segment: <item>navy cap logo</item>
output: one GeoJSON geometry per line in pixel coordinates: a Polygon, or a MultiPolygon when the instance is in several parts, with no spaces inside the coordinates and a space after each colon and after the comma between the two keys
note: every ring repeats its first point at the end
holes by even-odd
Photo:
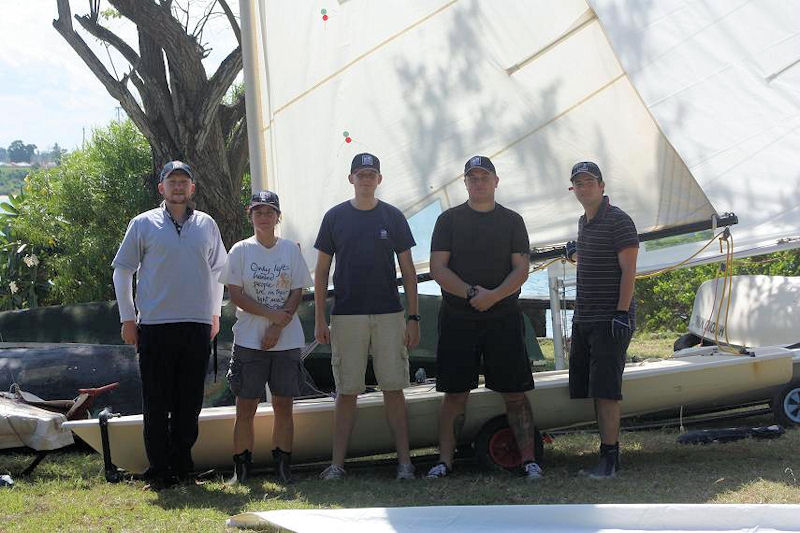
{"type": "Polygon", "coordinates": [[[368,154],[363,154],[362,156],[362,160],[361,164],[364,166],[371,166],[374,164],[372,155],[368,154]]]}

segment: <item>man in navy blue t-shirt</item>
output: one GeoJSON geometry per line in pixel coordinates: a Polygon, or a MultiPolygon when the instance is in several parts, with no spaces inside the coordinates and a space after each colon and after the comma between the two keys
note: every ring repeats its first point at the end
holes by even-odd
{"type": "Polygon", "coordinates": [[[354,189],[354,197],[330,209],[324,216],[315,245],[318,255],[315,273],[315,338],[322,344],[332,344],[332,366],[337,392],[335,412],[332,463],[319,477],[326,480],[339,479],[345,475],[344,464],[349,438],[355,422],[357,395],[365,390],[365,377],[368,355],[372,355],[375,375],[383,392],[386,416],[393,433],[398,457],[397,479],[409,479],[415,477],[409,454],[407,413],[403,389],[409,385],[408,350],[419,343],[419,322],[416,274],[410,251],[415,243],[406,219],[398,209],[375,198],[375,190],[382,180],[379,159],[371,154],[363,153],[354,156],[348,178],[354,189]],[[334,274],[334,299],[329,327],[325,317],[327,287],[330,269],[334,255],[337,259],[334,274]],[[407,319],[401,304],[396,283],[395,255],[400,266],[408,308],[407,319]]]}

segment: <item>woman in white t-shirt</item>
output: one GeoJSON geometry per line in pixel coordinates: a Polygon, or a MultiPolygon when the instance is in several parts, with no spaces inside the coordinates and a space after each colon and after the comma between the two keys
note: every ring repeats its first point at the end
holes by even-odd
{"type": "Polygon", "coordinates": [[[305,344],[301,323],[295,312],[301,300],[303,288],[311,286],[312,281],[298,245],[275,236],[275,228],[282,218],[278,196],[270,191],[262,191],[252,195],[248,208],[249,217],[254,227],[254,236],[236,243],[229,252],[226,266],[219,280],[229,288],[231,300],[237,305],[233,352],[227,377],[232,391],[236,396],[236,419],[234,429],[234,474],[231,483],[246,482],[251,468],[254,445],[254,416],[267,382],[271,390],[274,419],[272,436],[273,456],[277,475],[282,482],[291,482],[290,462],[293,436],[292,399],[300,394],[303,375],[300,353],[305,344]]]}

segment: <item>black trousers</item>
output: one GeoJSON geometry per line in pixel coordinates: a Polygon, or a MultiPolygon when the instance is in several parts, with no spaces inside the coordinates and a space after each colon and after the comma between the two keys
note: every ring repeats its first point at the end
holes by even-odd
{"type": "Polygon", "coordinates": [[[155,471],[180,475],[190,472],[193,468],[191,449],[198,436],[198,417],[203,404],[205,378],[210,350],[210,325],[190,322],[149,325],[140,325],[138,350],[142,389],[144,443],[151,469],[155,471]]]}

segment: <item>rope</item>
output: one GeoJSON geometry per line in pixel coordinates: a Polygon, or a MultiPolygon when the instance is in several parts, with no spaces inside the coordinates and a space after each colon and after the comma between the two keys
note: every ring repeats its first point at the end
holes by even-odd
{"type": "MultiPolygon", "coordinates": [[[[645,279],[669,272],[677,269],[686,264],[701,253],[707,248],[716,240],[727,240],[730,236],[730,231],[726,228],[710,239],[705,245],[692,255],[680,262],[674,265],[648,273],[640,274],[636,276],[636,279],[645,279]]],[[[722,246],[720,241],[720,247],[722,246]]]]}
{"type": "MultiPolygon", "coordinates": [[[[724,245],[725,260],[718,270],[724,269],[722,278],[723,282],[722,292],[719,296],[719,305],[717,301],[718,282],[715,286],[711,313],[704,328],[702,338],[706,334],[712,321],[717,325],[714,332],[714,343],[719,350],[726,353],[737,355],[742,355],[739,351],[732,348],[728,335],[728,320],[731,301],[734,249],[733,237],[729,229],[725,228],[714,236],[701,248],[685,259],[673,265],[651,272],[637,275],[634,279],[647,279],[676,270],[688,263],[709,247],[715,240],[719,240],[720,254],[722,254],[724,245]],[[721,328],[724,332],[724,343],[720,343],[719,334],[721,328]],[[721,322],[723,303],[726,299],[724,318],[721,322]],[[713,316],[716,307],[716,317],[713,316]]],[[[564,262],[577,263],[567,258],[561,257],[545,263],[541,268],[545,268],[557,260],[564,262]]]]}

